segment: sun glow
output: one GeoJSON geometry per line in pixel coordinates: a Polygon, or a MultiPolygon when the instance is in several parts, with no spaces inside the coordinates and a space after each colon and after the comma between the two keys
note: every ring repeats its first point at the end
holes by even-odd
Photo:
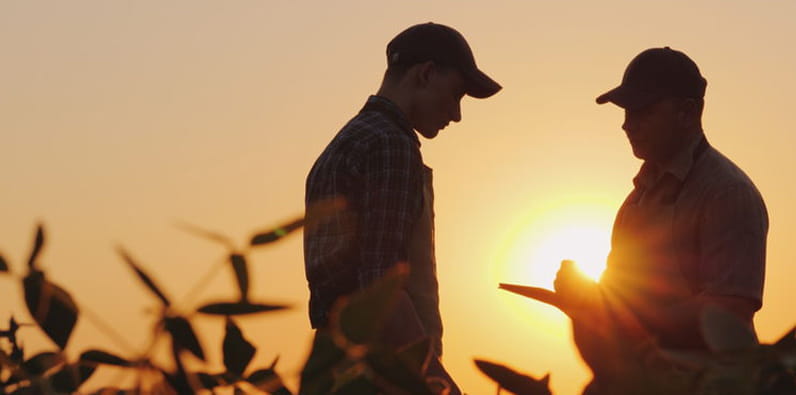
{"type": "MultiPolygon", "coordinates": [[[[566,204],[560,202],[554,206],[541,209],[517,223],[512,233],[506,239],[506,243],[498,259],[498,282],[527,285],[552,289],[561,260],[572,260],[585,275],[597,281],[604,270],[607,256],[610,248],[610,237],[613,212],[609,207],[591,204],[566,204]]],[[[538,302],[515,295],[507,296],[510,304],[527,312],[529,305],[534,311],[533,317],[540,311],[557,311],[538,302]]],[[[560,314],[543,314],[552,317],[564,317],[560,314]]]]}
{"type": "Polygon", "coordinates": [[[605,261],[608,251],[608,241],[604,229],[592,224],[562,224],[561,226],[546,233],[535,243],[524,246],[518,246],[517,266],[525,264],[524,271],[531,282],[541,286],[552,287],[561,260],[568,259],[574,261],[579,269],[587,276],[597,282],[605,268],[605,261]]]}

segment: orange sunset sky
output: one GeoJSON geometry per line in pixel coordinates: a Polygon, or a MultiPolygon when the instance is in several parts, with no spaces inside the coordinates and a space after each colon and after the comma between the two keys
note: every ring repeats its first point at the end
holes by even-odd
{"type": "MultiPolygon", "coordinates": [[[[704,126],[709,140],[749,174],[765,198],[771,216],[764,306],[755,319],[761,341],[773,341],[796,324],[793,283],[796,278],[796,155],[796,50],[796,1],[405,1],[388,3],[372,1],[183,0],[165,1],[41,1],[1,0],[0,7],[0,248],[15,274],[0,276],[0,329],[11,314],[30,322],[19,285],[37,221],[45,224],[48,238],[41,261],[50,278],[70,291],[84,310],[66,352],[73,357],[91,346],[130,356],[146,347],[157,301],[137,281],[113,249],[124,245],[185,310],[236,293],[229,270],[220,266],[226,250],[174,227],[179,220],[227,234],[242,244],[251,234],[302,214],[305,174],[328,141],[378,87],[385,67],[385,43],[410,24],[433,21],[454,26],[468,38],[479,66],[505,87],[490,100],[463,99],[463,122],[449,126],[434,141],[423,140],[423,159],[435,170],[437,255],[445,333],[445,362],[464,390],[471,394],[494,393],[495,385],[475,369],[473,357],[501,362],[538,377],[550,371],[554,394],[577,394],[589,376],[570,339],[568,322],[562,313],[496,289],[500,281],[550,287],[560,259],[572,258],[597,276],[606,256],[613,215],[629,190],[638,166],[621,129],[622,111],[613,105],[596,106],[594,97],[618,84],[629,60],[644,48],[667,45],[685,52],[696,61],[708,81],[704,126]],[[98,329],[88,313],[111,325],[125,340],[116,341],[98,329]],[[211,281],[196,296],[184,297],[212,269],[211,281]]],[[[247,337],[259,347],[254,364],[264,365],[280,354],[279,370],[293,388],[311,339],[300,237],[300,233],[250,255],[254,299],[292,304],[293,310],[238,321],[247,337]]],[[[210,359],[219,366],[223,320],[199,317],[195,322],[210,359]]],[[[19,332],[30,351],[54,347],[33,328],[19,332]]],[[[89,386],[130,379],[117,371],[91,379],[89,386]]]]}

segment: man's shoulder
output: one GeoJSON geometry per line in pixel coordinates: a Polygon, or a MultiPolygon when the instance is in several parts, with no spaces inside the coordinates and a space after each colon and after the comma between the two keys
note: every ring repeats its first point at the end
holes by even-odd
{"type": "Polygon", "coordinates": [[[347,122],[339,132],[337,138],[344,140],[351,140],[363,145],[377,144],[386,142],[410,146],[417,146],[417,140],[412,131],[406,130],[398,125],[391,119],[387,116],[377,111],[363,111],[355,115],[351,120],[347,122]]]}
{"type": "Polygon", "coordinates": [[[762,200],[760,193],[751,178],[734,162],[714,147],[709,146],[702,157],[695,163],[693,171],[693,185],[708,195],[723,195],[729,193],[746,193],[754,195],[758,197],[762,200]]]}
{"type": "Polygon", "coordinates": [[[754,188],[754,184],[749,176],[734,162],[717,149],[711,146],[706,151],[704,168],[706,174],[712,175],[715,180],[722,183],[748,185],[754,188]]]}
{"type": "Polygon", "coordinates": [[[310,173],[329,171],[329,169],[337,169],[346,168],[356,174],[362,171],[362,162],[373,155],[380,156],[408,158],[413,162],[422,162],[419,146],[419,142],[413,131],[408,131],[400,127],[388,117],[376,111],[361,111],[346,123],[337,133],[318,158],[310,173]]]}

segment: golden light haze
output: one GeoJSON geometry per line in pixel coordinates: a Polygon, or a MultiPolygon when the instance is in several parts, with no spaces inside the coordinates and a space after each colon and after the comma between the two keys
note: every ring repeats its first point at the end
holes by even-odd
{"type": "MultiPolygon", "coordinates": [[[[667,45],[685,52],[696,61],[708,82],[703,122],[709,141],[751,175],[766,201],[771,221],[764,306],[755,319],[761,341],[776,340],[796,323],[791,286],[796,276],[796,186],[792,174],[796,166],[796,99],[795,2],[688,1],[516,2],[511,1],[293,2],[272,0],[135,2],[127,1],[1,1],[0,7],[0,250],[18,276],[22,273],[37,221],[44,222],[48,236],[41,263],[51,279],[70,290],[80,305],[114,327],[136,351],[145,347],[156,300],[143,289],[113,250],[121,244],[179,301],[212,267],[218,270],[206,289],[181,304],[185,309],[235,293],[223,248],[179,230],[173,223],[183,220],[245,242],[251,234],[302,213],[305,175],[322,148],[378,87],[385,65],[385,43],[410,24],[431,21],[452,25],[468,38],[480,67],[505,87],[490,100],[463,99],[463,122],[449,126],[434,141],[423,140],[424,159],[435,171],[437,257],[445,332],[445,362],[464,390],[472,394],[492,393],[496,386],[474,369],[473,357],[503,362],[538,377],[550,371],[555,394],[576,394],[589,377],[570,339],[568,322],[561,313],[496,289],[500,281],[550,286],[560,259],[604,259],[611,222],[639,166],[621,130],[623,111],[612,105],[597,106],[593,98],[618,84],[625,66],[641,49],[667,45]]],[[[262,366],[280,354],[280,372],[294,381],[312,338],[305,306],[308,300],[299,235],[252,254],[252,298],[292,304],[293,310],[239,321],[245,335],[259,347],[254,363],[262,366]]],[[[74,356],[90,346],[132,355],[82,314],[67,351],[74,356]]],[[[0,323],[12,315],[29,321],[16,279],[0,275],[0,323]]],[[[197,319],[208,358],[220,362],[221,319],[197,319]]],[[[33,329],[19,333],[29,349],[52,346],[33,329]]]]}

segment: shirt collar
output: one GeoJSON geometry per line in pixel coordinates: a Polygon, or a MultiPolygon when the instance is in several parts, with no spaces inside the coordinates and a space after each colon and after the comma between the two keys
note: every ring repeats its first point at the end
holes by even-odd
{"type": "Polygon", "coordinates": [[[685,181],[688,174],[693,166],[695,159],[695,152],[700,142],[703,138],[703,134],[699,133],[692,136],[692,138],[675,154],[671,160],[662,166],[645,161],[634,180],[634,185],[650,188],[662,178],[664,174],[670,174],[681,182],[685,181]]]}
{"type": "Polygon", "coordinates": [[[392,120],[403,130],[420,146],[420,141],[408,119],[398,106],[390,100],[382,96],[374,95],[370,95],[365,105],[361,111],[379,111],[387,116],[392,120]]]}

